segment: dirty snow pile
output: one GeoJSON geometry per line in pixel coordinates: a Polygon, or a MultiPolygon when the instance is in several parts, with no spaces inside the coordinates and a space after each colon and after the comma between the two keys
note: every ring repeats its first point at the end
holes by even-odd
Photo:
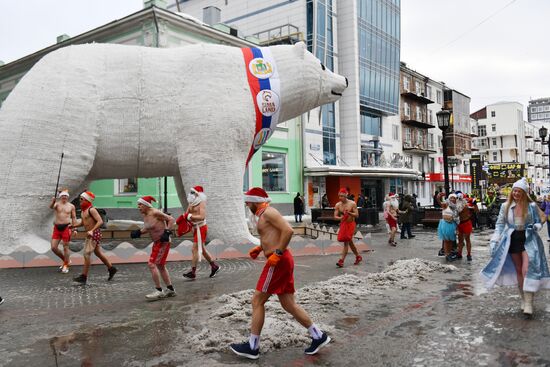
{"type": "MultiPolygon", "coordinates": [[[[330,311],[339,310],[344,311],[355,302],[367,300],[369,295],[389,288],[404,287],[427,279],[426,274],[436,272],[449,272],[457,269],[453,266],[445,265],[417,258],[408,260],[399,260],[382,272],[360,276],[346,274],[308,285],[296,291],[296,300],[309,314],[321,329],[331,332],[334,328],[321,322],[330,311]]],[[[186,331],[185,340],[196,351],[207,353],[225,350],[230,343],[245,341],[249,334],[252,310],[250,301],[254,291],[253,289],[220,296],[217,300],[221,305],[207,311],[211,321],[194,326],[194,332],[186,331]]],[[[266,351],[290,346],[309,345],[310,338],[306,330],[279,306],[277,297],[273,296],[266,304],[266,315],[261,337],[261,350],[266,351]]]]}

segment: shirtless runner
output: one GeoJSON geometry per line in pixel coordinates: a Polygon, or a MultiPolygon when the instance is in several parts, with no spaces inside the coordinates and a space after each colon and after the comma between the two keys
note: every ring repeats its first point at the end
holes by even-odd
{"type": "Polygon", "coordinates": [[[148,264],[156,288],[154,292],[145,296],[147,300],[153,301],[169,297],[174,297],[176,293],[172,284],[166,267],[166,263],[170,248],[171,241],[170,238],[175,221],[173,217],[160,211],[160,210],[153,208],[152,203],[157,201],[151,196],[144,196],[138,200],[138,208],[143,217],[144,225],[142,229],[132,231],[131,238],[138,238],[145,233],[149,233],[151,238],[154,242],[151,255],[149,259],[148,264]],[[159,273],[163,280],[167,288],[164,292],[161,287],[159,273]]]}
{"type": "Polygon", "coordinates": [[[196,186],[191,189],[187,198],[189,205],[184,217],[192,224],[193,228],[192,268],[189,272],[183,274],[183,277],[190,279],[196,279],[196,270],[198,262],[202,260],[202,255],[209,262],[211,269],[210,278],[214,277],[221,267],[212,259],[212,257],[206,249],[206,241],[208,228],[206,224],[206,197],[202,186],[196,186]]]}
{"type": "Polygon", "coordinates": [[[53,197],[49,207],[55,211],[55,217],[51,245],[52,252],[60,258],[63,262],[59,269],[60,269],[63,274],[69,273],[70,258],[69,245],[72,233],[72,228],[70,228],[76,224],[76,213],[75,206],[69,202],[69,192],[66,190],[60,190],[62,191],[58,194],[59,202],[55,202],[57,198],[53,197]],[[58,248],[61,241],[63,244],[63,254],[58,248]]]}
{"type": "Polygon", "coordinates": [[[341,188],[338,194],[339,202],[335,205],[334,214],[334,218],[341,221],[337,240],[344,243],[341,257],[337,263],[337,267],[342,268],[349,249],[350,248],[356,257],[354,265],[357,265],[363,260],[353,242],[353,237],[355,234],[356,224],[355,220],[359,215],[356,203],[353,201],[347,198],[349,194],[346,188],[341,188]]]}
{"type": "Polygon", "coordinates": [[[108,280],[112,280],[117,270],[104,255],[101,250],[100,242],[102,237],[100,228],[103,223],[103,221],[96,208],[91,205],[96,196],[91,192],[87,191],[80,195],[81,218],[74,227],[84,226],[87,235],[84,246],[84,266],[82,274],[72,280],[81,284],[86,284],[91,261],[91,254],[93,253],[107,266],[108,272],[108,280]]]}
{"type": "Polygon", "coordinates": [[[304,350],[306,354],[313,355],[330,342],[330,337],[316,326],[305,311],[295,302],[294,295],[295,290],[293,273],[294,263],[292,255],[287,248],[289,242],[293,234],[292,228],[277,210],[268,206],[270,199],[265,191],[261,188],[251,188],[245,195],[245,203],[254,215],[252,223],[257,223],[257,229],[260,236],[261,245],[250,250],[249,254],[254,260],[263,251],[267,261],[256,287],[252,300],[252,312],[251,333],[248,341],[240,344],[231,344],[230,349],[237,355],[251,359],[259,359],[259,344],[261,331],[264,323],[265,313],[265,304],[272,294],[276,294],[283,309],[290,314],[303,326],[307,328],[312,338],[311,346],[304,350]]]}

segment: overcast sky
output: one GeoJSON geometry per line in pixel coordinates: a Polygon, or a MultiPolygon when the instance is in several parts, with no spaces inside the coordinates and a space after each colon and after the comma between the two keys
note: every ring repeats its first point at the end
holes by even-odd
{"type": "MultiPolygon", "coordinates": [[[[529,99],[550,96],[550,48],[548,44],[550,0],[516,0],[510,5],[474,29],[482,21],[511,2],[513,0],[401,0],[402,28],[402,59],[410,67],[436,80],[442,81],[472,98],[471,109],[473,111],[488,104],[504,100],[518,101],[526,105],[529,99]]],[[[0,0],[0,60],[10,62],[54,43],[57,36],[64,33],[74,36],[141,9],[143,0],[34,0],[16,1],[0,0]]]]}

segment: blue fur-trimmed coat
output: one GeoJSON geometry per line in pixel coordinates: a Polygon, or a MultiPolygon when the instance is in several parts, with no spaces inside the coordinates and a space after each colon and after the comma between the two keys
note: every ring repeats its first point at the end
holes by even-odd
{"type": "MultiPolygon", "coordinates": [[[[494,234],[491,238],[491,259],[481,272],[481,277],[484,282],[485,287],[489,289],[495,285],[504,286],[516,286],[518,283],[515,268],[511,256],[508,252],[510,245],[511,234],[515,230],[514,219],[514,208],[516,204],[513,202],[510,206],[506,216],[506,203],[501,206],[494,234]]],[[[523,286],[523,291],[536,292],[541,289],[550,289],[550,274],[548,265],[544,250],[543,242],[537,232],[542,226],[538,211],[535,203],[530,203],[525,224],[526,238],[525,247],[529,260],[528,271],[523,286]]]]}

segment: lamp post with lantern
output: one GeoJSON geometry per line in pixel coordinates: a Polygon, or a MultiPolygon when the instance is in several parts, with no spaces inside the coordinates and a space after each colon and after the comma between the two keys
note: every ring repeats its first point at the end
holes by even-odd
{"type": "Polygon", "coordinates": [[[547,142],[546,139],[546,138],[548,134],[548,129],[543,126],[539,129],[539,137],[541,138],[543,146],[545,144],[549,145],[548,146],[549,166],[549,173],[547,176],[549,180],[550,178],[550,136],[547,142]]]}
{"type": "Polygon", "coordinates": [[[447,147],[446,133],[450,126],[451,111],[446,110],[442,110],[436,113],[438,125],[442,132],[442,137],[443,159],[444,178],[445,194],[447,198],[450,193],[449,180],[448,166],[447,147]]]}

